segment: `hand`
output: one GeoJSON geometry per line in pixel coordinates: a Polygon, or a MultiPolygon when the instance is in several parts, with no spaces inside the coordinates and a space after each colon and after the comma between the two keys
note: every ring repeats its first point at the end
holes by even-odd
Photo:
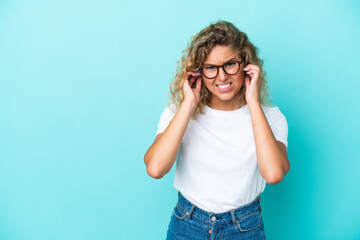
{"type": "Polygon", "coordinates": [[[249,64],[243,69],[246,72],[245,79],[246,92],[245,97],[247,104],[250,105],[259,103],[260,105],[260,92],[261,86],[260,69],[257,65],[249,64]]]}
{"type": "Polygon", "coordinates": [[[202,80],[201,78],[201,74],[196,72],[187,72],[184,82],[183,86],[184,100],[184,101],[188,101],[194,105],[195,106],[197,105],[200,99],[200,92],[202,80]],[[196,80],[196,87],[194,88],[191,87],[196,80]]]}

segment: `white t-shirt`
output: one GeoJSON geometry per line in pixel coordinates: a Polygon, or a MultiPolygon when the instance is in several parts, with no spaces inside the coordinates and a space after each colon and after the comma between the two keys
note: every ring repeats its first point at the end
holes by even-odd
{"type": "MultiPolygon", "coordinates": [[[[247,105],[232,111],[215,110],[205,104],[205,114],[199,114],[197,120],[190,119],[181,144],[179,156],[177,159],[174,181],[174,187],[181,192],[184,197],[198,207],[206,211],[216,213],[220,213],[229,211],[245,205],[253,201],[258,195],[264,191],[266,182],[261,175],[258,169],[254,137],[252,128],[250,112],[247,105]]],[[[288,126],[285,116],[281,113],[278,107],[261,106],[276,140],[283,142],[287,148],[288,126]]],[[[161,115],[158,127],[157,134],[165,131],[167,127],[175,115],[167,106],[161,115]]],[[[171,105],[171,109],[175,109],[174,105],[171,105]]]]}

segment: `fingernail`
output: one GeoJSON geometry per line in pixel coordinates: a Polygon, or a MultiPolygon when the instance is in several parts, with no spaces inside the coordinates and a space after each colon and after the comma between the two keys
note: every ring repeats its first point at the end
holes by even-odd
{"type": "Polygon", "coordinates": [[[242,70],[246,71],[247,69],[247,67],[246,67],[242,70]]]}

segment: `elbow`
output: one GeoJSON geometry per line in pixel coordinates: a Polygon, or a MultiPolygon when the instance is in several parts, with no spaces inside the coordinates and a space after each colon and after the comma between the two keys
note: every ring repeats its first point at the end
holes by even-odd
{"type": "Polygon", "coordinates": [[[152,165],[148,164],[146,168],[147,174],[151,177],[155,179],[161,179],[164,175],[159,172],[158,170],[154,169],[155,168],[150,166],[152,165]]]}
{"type": "Polygon", "coordinates": [[[144,157],[144,162],[146,166],[146,171],[149,176],[155,179],[160,179],[166,174],[164,174],[160,171],[159,167],[155,166],[157,165],[155,161],[154,163],[154,156],[148,151],[147,151],[144,157]]]}
{"type": "Polygon", "coordinates": [[[269,176],[265,179],[268,184],[273,185],[281,183],[284,178],[285,174],[289,171],[289,167],[288,169],[281,172],[274,173],[269,176]]]}
{"type": "Polygon", "coordinates": [[[282,169],[272,173],[267,176],[267,178],[265,178],[266,182],[271,185],[279,184],[283,180],[285,176],[288,172],[290,169],[290,165],[288,161],[287,162],[287,163],[282,169]]]}
{"type": "Polygon", "coordinates": [[[164,176],[163,175],[158,173],[159,172],[154,171],[151,169],[147,167],[147,172],[149,176],[155,179],[160,179],[164,176]]]}
{"type": "Polygon", "coordinates": [[[159,179],[163,177],[164,176],[160,174],[158,170],[156,170],[151,163],[152,162],[149,156],[148,157],[148,153],[146,153],[144,157],[144,161],[146,166],[146,171],[149,176],[156,179],[159,179]]]}
{"type": "Polygon", "coordinates": [[[279,183],[283,180],[283,176],[276,176],[266,179],[266,182],[271,185],[274,185],[279,183]]]}

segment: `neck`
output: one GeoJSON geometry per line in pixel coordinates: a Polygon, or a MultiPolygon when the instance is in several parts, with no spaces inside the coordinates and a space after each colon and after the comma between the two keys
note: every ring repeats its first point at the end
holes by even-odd
{"type": "Polygon", "coordinates": [[[212,101],[212,98],[207,105],[212,108],[218,110],[226,111],[230,111],[238,109],[246,105],[247,103],[245,99],[241,99],[240,101],[223,101],[215,102],[217,101],[212,101]]]}

